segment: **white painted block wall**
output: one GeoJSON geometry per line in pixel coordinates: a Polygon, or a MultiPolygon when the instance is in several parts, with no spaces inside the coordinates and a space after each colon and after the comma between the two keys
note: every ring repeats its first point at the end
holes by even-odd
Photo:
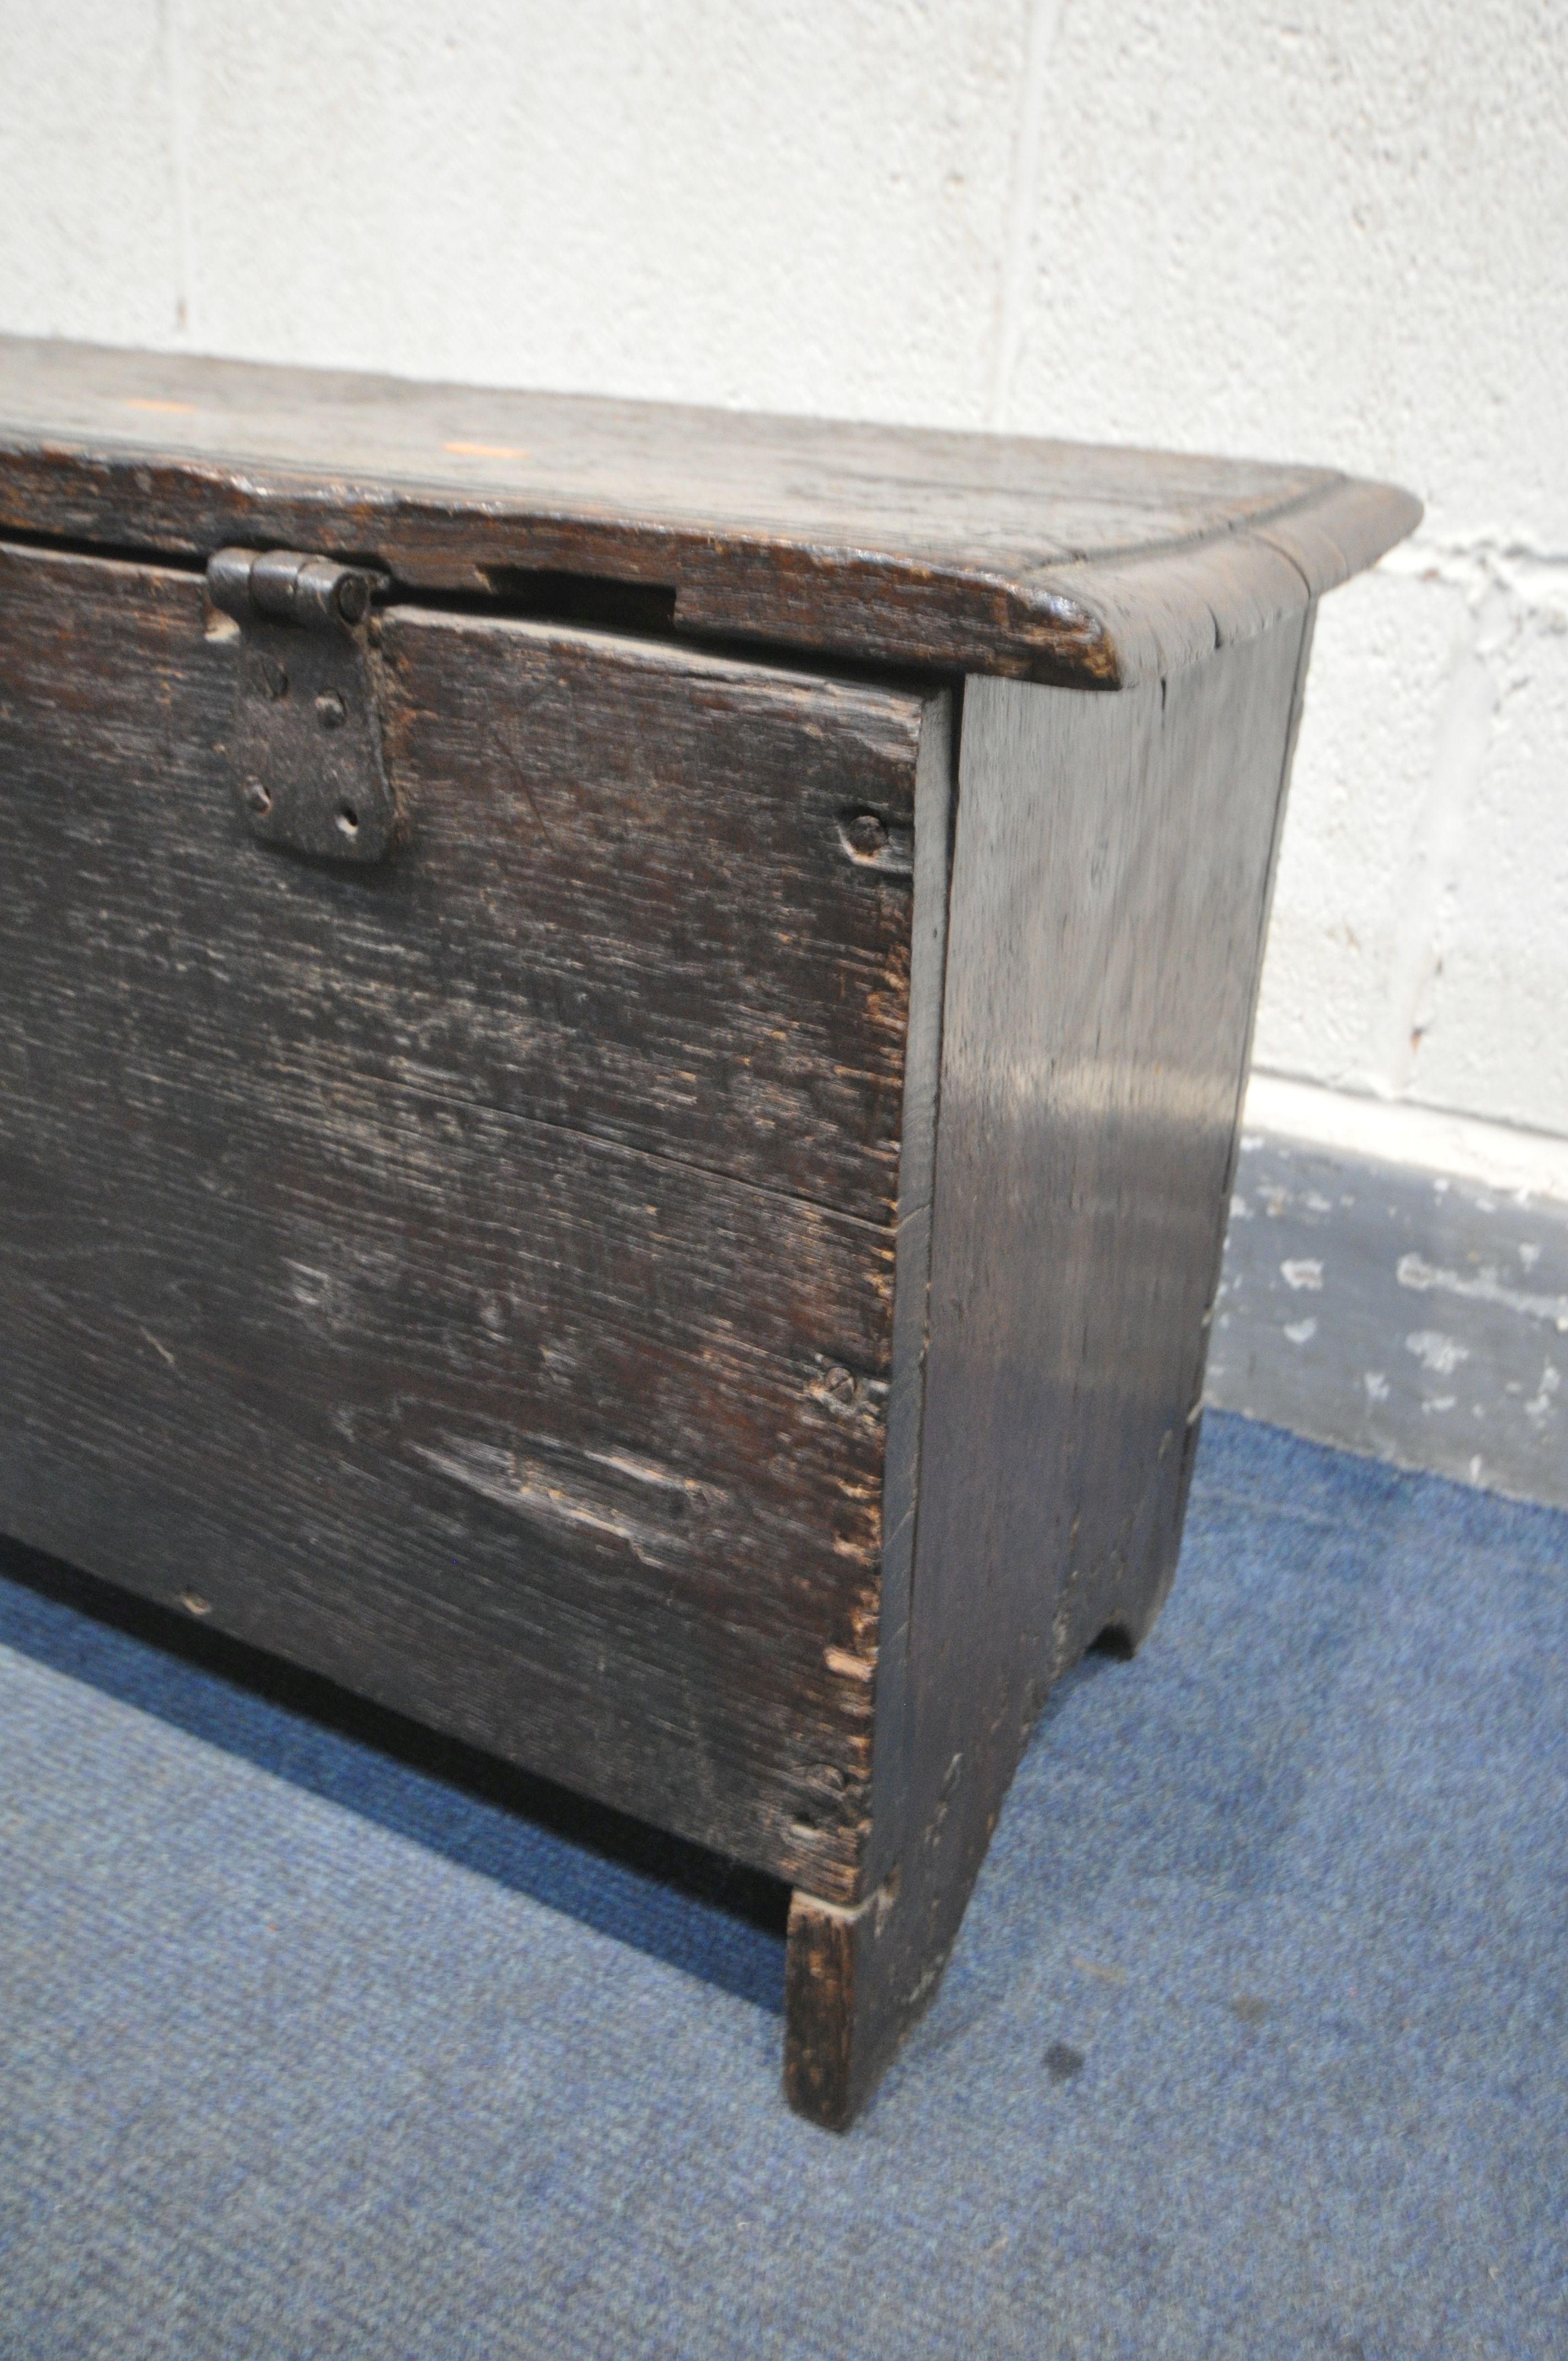
{"type": "MultiPolygon", "coordinates": [[[[1346,1093],[1568,1137],[1568,6],[1537,0],[0,0],[0,329],[410,373],[1086,436],[1325,462],[1403,481],[1429,504],[1420,540],[1324,606],[1279,882],[1255,1050],[1261,1069],[1346,1093]]],[[[1383,1121],[1368,1104],[1296,1092],[1321,1135],[1383,1121]]]]}

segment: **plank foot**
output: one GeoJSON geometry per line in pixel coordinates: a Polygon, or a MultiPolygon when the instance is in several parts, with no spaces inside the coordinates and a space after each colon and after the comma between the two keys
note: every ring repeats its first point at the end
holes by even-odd
{"type": "MultiPolygon", "coordinates": [[[[785,2096],[793,2111],[827,2130],[846,2131],[860,2114],[907,2035],[934,2000],[1001,1808],[1002,1795],[992,1791],[996,1763],[977,1782],[973,1757],[955,1750],[933,1792],[927,1795],[917,1839],[877,1892],[857,1907],[839,1906],[795,1888],[792,1895],[787,1931],[784,2079],[785,2096]]],[[[1090,1645],[1123,1661],[1131,1660],[1151,1630],[1172,1584],[1175,1536],[1167,1553],[1143,1567],[1140,1584],[1124,1572],[1113,1611],[1089,1618],[1090,1645]]],[[[1018,1718],[1007,1776],[1027,1740],[1033,1712],[1018,1718]]],[[[1082,1636],[1069,1644],[1068,1664],[1084,1652],[1082,1636]]]]}
{"type": "Polygon", "coordinates": [[[839,2132],[849,2128],[881,2078],[901,2041],[937,1992],[946,1951],[912,1979],[898,1971],[907,1964],[907,1948],[898,1940],[896,1874],[858,1908],[839,1907],[796,1889],[792,1897],[788,1924],[785,1979],[784,2092],[791,2109],[822,2127],[839,2132]]]}

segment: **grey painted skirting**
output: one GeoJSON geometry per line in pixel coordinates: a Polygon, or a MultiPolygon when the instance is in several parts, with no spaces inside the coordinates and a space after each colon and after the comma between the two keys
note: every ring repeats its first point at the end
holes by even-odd
{"type": "Polygon", "coordinates": [[[1536,1501],[1568,1507],[1568,1205],[1251,1132],[1242,1141],[1211,1352],[1205,1400],[1344,1448],[1536,1501]]]}

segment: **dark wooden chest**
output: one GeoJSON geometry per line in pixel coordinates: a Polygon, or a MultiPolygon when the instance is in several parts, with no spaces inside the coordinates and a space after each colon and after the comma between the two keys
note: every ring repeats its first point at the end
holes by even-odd
{"type": "Polygon", "coordinates": [[[0,1529],[791,1884],[785,2083],[806,2114],[845,2123],[938,1978],[1021,1747],[1054,1677],[1106,1633],[1136,1643],[1170,1584],[1179,1543],[1280,814],[1316,598],[1410,529],[1406,496],[1316,471],[404,384],[12,342],[0,370],[0,1529]]]}

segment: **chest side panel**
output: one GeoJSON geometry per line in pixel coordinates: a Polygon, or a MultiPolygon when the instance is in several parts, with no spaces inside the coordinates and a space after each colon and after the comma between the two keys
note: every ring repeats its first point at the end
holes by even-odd
{"type": "Polygon", "coordinates": [[[879,1552],[909,908],[905,851],[923,714],[918,700],[537,627],[397,613],[381,639],[390,772],[413,817],[411,843],[382,867],[353,874],[256,845],[231,801],[224,755],[237,648],[212,621],[197,577],[109,562],[11,552],[0,585],[0,1527],[156,1597],[193,1599],[220,1625],[511,1757],[826,1894],[850,1891],[861,1842],[879,1552]],[[881,814],[876,860],[853,857],[841,823],[865,808],[881,814]]]}

